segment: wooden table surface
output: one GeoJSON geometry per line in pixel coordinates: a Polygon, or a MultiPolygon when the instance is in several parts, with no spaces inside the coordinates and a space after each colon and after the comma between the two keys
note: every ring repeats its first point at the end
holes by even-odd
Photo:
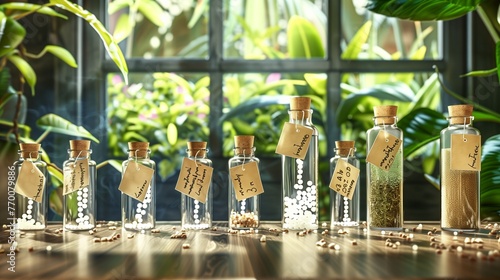
{"type": "Polygon", "coordinates": [[[338,228],[327,233],[322,229],[299,236],[296,231],[280,232],[279,224],[268,223],[261,226],[257,233],[241,234],[228,233],[227,228],[220,226],[216,230],[188,231],[186,239],[171,239],[172,235],[179,231],[180,227],[170,224],[158,224],[159,233],[135,233],[133,237],[126,231],[104,224],[92,235],[87,232],[57,232],[61,225],[51,225],[45,231],[16,234],[17,250],[13,258],[8,241],[10,232],[4,228],[1,237],[2,249],[6,251],[0,255],[0,279],[100,279],[204,278],[291,279],[364,278],[483,278],[500,279],[500,244],[498,240],[498,230],[493,232],[485,226],[477,233],[460,233],[455,237],[453,233],[437,231],[429,235],[434,227],[439,228],[438,224],[424,223],[422,230],[415,230],[416,224],[406,224],[403,232],[368,231],[362,227],[347,229],[349,233],[339,233],[338,228]],[[95,238],[112,237],[122,235],[114,241],[95,242],[95,238]],[[323,238],[326,246],[337,244],[337,249],[318,246],[323,238]],[[480,238],[482,243],[465,244],[467,236],[471,242],[480,238]],[[11,259],[15,260],[15,272],[9,271],[11,259]],[[446,247],[439,250],[431,246],[432,242],[439,247],[441,243],[446,247]],[[392,246],[387,246],[387,239],[391,239],[392,246]],[[266,242],[261,242],[261,236],[266,236],[266,242]],[[191,248],[182,248],[188,243],[191,248]]]}

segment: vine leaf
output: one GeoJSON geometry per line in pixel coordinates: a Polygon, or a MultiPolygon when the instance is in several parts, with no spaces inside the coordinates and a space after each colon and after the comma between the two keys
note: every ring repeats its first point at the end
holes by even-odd
{"type": "Polygon", "coordinates": [[[42,128],[54,132],[67,135],[78,137],[82,137],[90,139],[99,144],[99,140],[96,138],[82,126],[78,126],[63,118],[57,115],[53,114],[48,114],[43,116],[37,120],[37,125],[42,128]]]}

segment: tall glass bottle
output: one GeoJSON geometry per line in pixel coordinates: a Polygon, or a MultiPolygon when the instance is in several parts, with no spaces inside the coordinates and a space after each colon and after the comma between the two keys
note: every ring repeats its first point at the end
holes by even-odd
{"type": "MultiPolygon", "coordinates": [[[[388,170],[382,168],[371,163],[367,163],[367,207],[368,224],[371,229],[401,230],[403,226],[403,147],[402,144],[394,157],[392,164],[388,170]]],[[[388,135],[392,135],[402,143],[403,139],[403,131],[397,127],[397,106],[387,105],[383,105],[374,107],[374,127],[367,131],[367,152],[385,153],[385,147],[376,151],[371,151],[377,137],[384,137],[386,142],[388,135]]]]}
{"type": "MultiPolygon", "coordinates": [[[[122,216],[122,227],[128,230],[146,230],[154,228],[156,217],[155,219],[156,212],[155,191],[155,174],[154,174],[147,189],[145,197],[142,202],[124,193],[121,194],[122,216]]],[[[148,142],[129,142],[128,145],[129,158],[122,163],[122,174],[124,173],[128,166],[135,162],[155,170],[156,169],[156,165],[154,161],[150,159],[150,151],[148,142]]]]}
{"type": "Polygon", "coordinates": [[[318,229],[318,131],[312,122],[312,118],[313,110],[310,109],[311,99],[307,97],[294,97],[290,99],[289,122],[298,126],[304,126],[313,130],[306,156],[303,160],[287,156],[282,155],[282,173],[283,195],[283,228],[295,230],[314,229],[318,229]]]}
{"type": "MultiPolygon", "coordinates": [[[[259,195],[254,196],[247,199],[239,200],[237,199],[235,191],[234,183],[231,177],[229,177],[229,191],[228,189],[229,199],[228,203],[229,207],[229,227],[232,229],[243,229],[258,228],[259,224],[259,195]]],[[[230,169],[245,164],[252,162],[260,163],[259,158],[255,157],[254,136],[246,135],[240,135],[234,137],[235,146],[234,151],[234,156],[229,160],[228,164],[230,169]]]]}
{"type": "Polygon", "coordinates": [[[48,202],[47,201],[47,166],[45,162],[41,160],[40,154],[43,152],[40,149],[41,144],[31,143],[20,143],[19,160],[14,163],[16,174],[16,195],[15,214],[18,230],[43,230],[46,226],[48,202]],[[22,184],[24,190],[28,189],[36,193],[34,197],[29,197],[19,194],[21,188],[19,184],[22,184]],[[35,174],[36,178],[27,178],[26,173],[35,174]],[[37,202],[37,197],[41,196],[41,202],[37,202]],[[23,183],[19,180],[23,176],[23,183]],[[40,171],[38,172],[32,168],[36,168],[40,171]],[[42,175],[44,179],[42,180],[42,175]]]}
{"type": "MultiPolygon", "coordinates": [[[[460,153],[465,153],[469,156],[469,152],[458,147],[452,145],[452,135],[463,135],[458,138],[460,142],[467,135],[480,135],[480,131],[472,127],[473,115],[472,117],[473,105],[455,105],[448,107],[449,115],[449,126],[441,131],[440,135],[441,155],[440,165],[441,195],[441,228],[444,230],[451,230],[474,231],[479,229],[480,223],[480,205],[479,201],[480,193],[480,170],[466,170],[452,169],[452,155],[459,149],[460,153]]],[[[477,159],[480,161],[480,154],[477,159]]]]}
{"type": "MultiPolygon", "coordinates": [[[[356,184],[352,199],[342,195],[330,188],[330,195],[331,227],[338,226],[346,227],[351,226],[358,226],[360,217],[359,211],[360,201],[359,179],[356,184]]],[[[339,160],[343,160],[359,169],[359,161],[356,157],[355,152],[355,141],[335,141],[336,148],[334,149],[335,155],[330,161],[330,176],[334,175],[333,173],[337,165],[339,160]]]]}
{"type": "MultiPolygon", "coordinates": [[[[184,194],[181,194],[181,224],[183,229],[205,229],[212,226],[212,187],[210,186],[208,190],[207,201],[203,203],[184,194]]],[[[195,141],[186,143],[188,147],[187,152],[188,158],[194,160],[197,164],[201,164],[212,167],[212,161],[207,158],[207,142],[193,142],[195,141]]]]}
{"type": "Polygon", "coordinates": [[[63,163],[63,167],[65,179],[65,183],[73,184],[72,188],[77,188],[76,190],[66,194],[63,198],[63,225],[66,230],[87,230],[95,228],[96,218],[95,216],[96,212],[95,196],[96,186],[96,165],[95,161],[91,160],[91,156],[90,141],[86,140],[70,140],[69,159],[63,163]],[[88,185],[82,186],[84,180],[88,180],[88,185]],[[67,180],[66,176],[71,176],[74,178],[67,180]]]}

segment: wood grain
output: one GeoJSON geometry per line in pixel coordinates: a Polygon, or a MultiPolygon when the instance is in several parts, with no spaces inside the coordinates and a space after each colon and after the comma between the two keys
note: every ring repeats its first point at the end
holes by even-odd
{"type": "Polygon", "coordinates": [[[245,234],[230,234],[224,226],[215,230],[189,231],[186,239],[170,239],[171,235],[177,231],[172,224],[163,224],[157,227],[161,233],[135,233],[133,238],[128,238],[129,232],[120,229],[112,230],[104,224],[93,236],[86,232],[55,232],[62,225],[51,225],[47,230],[40,232],[29,232],[16,236],[19,250],[15,256],[15,272],[8,271],[9,249],[8,241],[9,231],[4,230],[0,240],[5,253],[0,255],[0,279],[146,279],[167,278],[200,279],[208,278],[287,279],[418,278],[488,278],[495,279],[500,277],[500,255],[491,255],[499,250],[498,233],[490,234],[490,230],[484,229],[475,233],[460,233],[455,240],[452,233],[438,231],[431,236],[427,233],[438,224],[425,224],[423,230],[412,231],[416,225],[405,225],[409,230],[405,233],[407,238],[411,232],[414,238],[409,241],[395,232],[391,235],[377,231],[368,232],[360,228],[348,229],[349,233],[341,235],[336,228],[323,235],[323,229],[300,236],[296,232],[280,233],[278,225],[266,224],[257,233],[245,234]],[[93,242],[94,238],[109,237],[119,233],[122,238],[107,242],[93,242]],[[327,244],[334,243],[340,246],[339,250],[316,246],[322,238],[327,244]],[[443,243],[446,247],[438,253],[436,248],[431,247],[431,237],[435,238],[435,244],[443,243]],[[464,244],[465,237],[482,239],[484,243],[464,244]],[[388,237],[394,243],[399,241],[400,245],[395,248],[386,246],[388,237]],[[259,241],[262,235],[266,235],[266,242],[259,241]],[[463,246],[463,252],[458,252],[456,246],[463,246]],[[185,243],[191,246],[187,249],[182,249],[185,243]],[[418,245],[418,250],[412,250],[412,245],[418,245]],[[51,246],[52,250],[48,251],[46,246],[51,246]]]}

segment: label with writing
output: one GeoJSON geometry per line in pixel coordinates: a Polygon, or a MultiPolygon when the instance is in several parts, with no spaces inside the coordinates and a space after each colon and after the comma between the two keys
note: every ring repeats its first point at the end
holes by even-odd
{"type": "Polygon", "coordinates": [[[256,162],[251,162],[238,166],[230,168],[229,173],[230,173],[230,177],[234,186],[236,197],[238,201],[240,201],[254,196],[263,193],[264,191],[259,172],[258,166],[256,162]]]}
{"type": "Polygon", "coordinates": [[[69,164],[64,167],[63,173],[64,177],[63,194],[64,195],[68,194],[82,188],[89,186],[89,163],[88,159],[81,159],[69,164]]]}
{"type": "Polygon", "coordinates": [[[451,163],[450,168],[453,170],[481,171],[481,135],[459,134],[451,134],[451,152],[450,159],[451,163]]]}
{"type": "Polygon", "coordinates": [[[208,193],[210,186],[213,172],[213,168],[209,166],[202,164],[198,163],[193,160],[188,158],[184,158],[181,168],[179,176],[175,189],[180,192],[186,195],[203,203],[206,202],[208,193]]]}
{"type": "Polygon", "coordinates": [[[37,167],[37,166],[30,161],[27,160],[22,163],[19,174],[17,179],[15,188],[16,192],[37,202],[42,202],[44,192],[45,182],[46,179],[44,175],[37,167]]]}
{"type": "Polygon", "coordinates": [[[288,122],[285,123],[276,149],[276,153],[294,158],[302,159],[302,160],[306,157],[309,146],[313,133],[313,129],[302,125],[294,124],[288,122]]]}
{"type": "Polygon", "coordinates": [[[403,142],[402,140],[387,132],[382,130],[378,134],[367,156],[366,161],[380,168],[385,170],[389,170],[392,165],[399,150],[403,142]]]}
{"type": "Polygon", "coordinates": [[[125,194],[143,203],[143,201],[149,188],[152,177],[154,173],[154,169],[148,167],[134,161],[129,163],[127,167],[123,173],[121,182],[119,186],[119,190],[125,194]]]}
{"type": "Polygon", "coordinates": [[[360,172],[360,170],[343,159],[339,159],[332,175],[332,178],[329,187],[341,195],[346,197],[352,199],[356,187],[360,172]]]}

